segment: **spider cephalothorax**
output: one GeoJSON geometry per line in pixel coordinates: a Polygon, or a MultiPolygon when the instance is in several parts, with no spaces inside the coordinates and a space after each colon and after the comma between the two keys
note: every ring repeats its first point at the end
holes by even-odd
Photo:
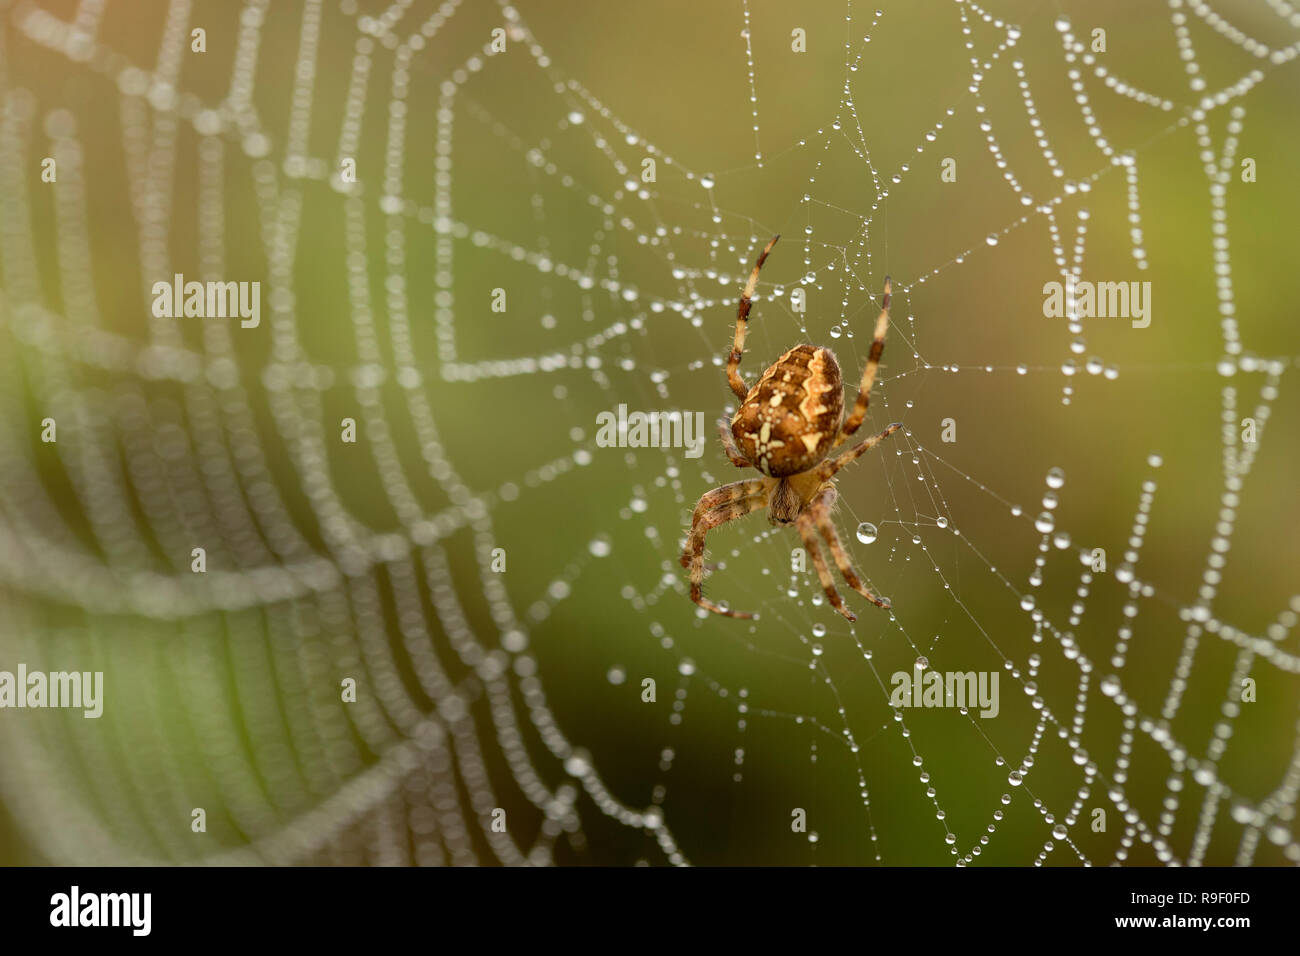
{"type": "Polygon", "coordinates": [[[867,590],[852,567],[828,514],[836,499],[834,474],[901,426],[900,422],[833,458],[825,457],[855,432],[864,420],[889,321],[890,279],[885,279],[882,305],[853,412],[844,420],[843,383],[838,363],[830,349],[803,344],[789,350],[767,369],[752,388],[746,386],[738,371],[750,308],[760,269],[779,236],[775,236],[759,256],[740,300],[733,346],[727,365],[728,383],[741,403],[731,421],[719,421],[720,436],[729,459],[739,467],[753,467],[766,477],[727,484],[706,493],[697,504],[681,562],[691,570],[691,598],[702,607],[727,616],[747,618],[753,615],[722,608],[702,596],[704,537],[712,528],[766,506],[774,526],[796,525],[832,607],[851,621],[857,620],[839,597],[817,541],[820,533],[849,586],[882,608],[890,605],[867,590]]]}

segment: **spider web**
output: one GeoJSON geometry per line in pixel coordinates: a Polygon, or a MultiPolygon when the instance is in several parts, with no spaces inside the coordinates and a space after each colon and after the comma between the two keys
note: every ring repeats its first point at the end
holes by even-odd
{"type": "Polygon", "coordinates": [[[568,25],[544,8],[480,3],[81,3],[0,3],[3,400],[0,443],[0,666],[105,671],[106,714],[1,714],[0,792],[20,861],[284,863],[1300,863],[1293,818],[1300,786],[1294,542],[1277,540],[1276,519],[1293,511],[1296,460],[1284,441],[1295,332],[1276,318],[1295,297],[1291,267],[1262,241],[1295,221],[1286,147],[1248,140],[1252,101],[1276,126],[1295,104],[1300,12],[1281,0],[1253,6],[1178,2],[1127,19],[1119,6],[956,2],[924,10],[837,4],[798,14],[762,3],[636,11],[595,7],[568,25]],[[712,439],[699,459],[675,449],[600,448],[594,416],[615,408],[704,411],[709,430],[730,399],[722,372],[738,293],[759,248],[776,231],[785,235],[762,273],[742,371],[750,379],[794,341],[830,344],[855,382],[886,271],[894,275],[892,324],[864,435],[896,419],[907,427],[842,474],[836,522],[869,586],[894,604],[882,613],[845,591],[858,623],[841,620],[792,553],[799,541],[756,516],[712,533],[707,594],[760,616],[750,623],[697,613],[676,560],[695,499],[736,475],[712,439]],[[262,325],[152,317],[150,287],[179,271],[202,281],[261,280],[262,325]],[[1153,279],[1153,322],[1042,316],[1042,285],[1067,278],[1153,279]],[[919,668],[1000,674],[1000,713],[892,707],[890,675],[919,668]],[[1092,25],[1109,26],[1110,53],[1092,54],[1092,25]],[[1260,157],[1260,182],[1238,180],[1244,156],[1260,157]],[[208,53],[190,53],[192,27],[208,29],[208,53]],[[357,444],[339,441],[341,418],[356,420],[357,444]],[[39,181],[44,156],[57,160],[57,184],[39,181]],[[58,421],[58,442],[39,441],[44,417],[58,421]],[[793,28],[807,30],[808,53],[790,51],[793,28]],[[939,179],[942,159],[957,159],[957,182],[939,179]]]}

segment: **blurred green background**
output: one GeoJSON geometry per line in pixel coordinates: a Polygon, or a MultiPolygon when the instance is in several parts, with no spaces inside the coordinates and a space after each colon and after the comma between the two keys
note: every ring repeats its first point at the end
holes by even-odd
{"type": "Polygon", "coordinates": [[[928,864],[1293,863],[1297,716],[1295,273],[1300,75],[1286,52],[1298,29],[1265,3],[1217,3],[1214,20],[1152,2],[614,4],[85,2],[0,2],[1,323],[0,668],[104,670],[106,714],[0,709],[0,862],[928,864]],[[708,595],[761,615],[753,623],[697,614],[676,556],[698,495],[739,475],[713,440],[713,423],[733,401],[723,371],[740,288],[760,247],[783,234],[763,271],[741,371],[749,378],[801,340],[831,346],[856,384],[886,273],[897,291],[867,432],[901,420],[907,429],[842,473],[836,522],[856,565],[895,610],[883,613],[845,589],[856,625],[831,612],[812,573],[790,574],[796,536],[755,515],[711,535],[708,595]],[[1079,335],[1043,313],[1043,286],[1074,261],[1083,222],[1083,279],[1152,282],[1152,324],[1087,318],[1079,335]],[[999,671],[999,716],[889,707],[889,677],[924,656],[936,671],[999,671]],[[152,320],[149,288],[173,275],[261,283],[261,327],[220,319],[152,320]],[[596,446],[596,415],[618,408],[704,412],[705,454],[596,446]],[[1217,222],[1193,109],[1246,78],[1246,88],[1203,117],[1215,163],[1231,138],[1222,223],[1217,222]],[[1116,579],[1147,481],[1155,482],[1136,567],[1139,596],[1116,579]],[[1034,529],[1050,468],[1066,475],[1052,515],[1066,548],[1034,529]],[[1228,287],[1241,349],[1226,356],[1218,305],[1228,287]],[[1061,23],[1083,45],[1104,29],[1106,52],[1068,57],[1061,23]],[[1106,549],[1108,570],[1082,582],[1079,550],[1106,549]],[[1105,78],[1169,101],[1169,110],[1116,93],[1105,78]],[[1215,239],[1227,237],[1230,272],[1215,274],[1215,239]],[[1256,701],[1233,707],[1243,677],[1257,681],[1256,701]],[[1240,442],[1245,417],[1262,426],[1254,448],[1240,442]],[[1097,144],[1134,157],[1132,178],[1097,144]],[[1107,674],[1120,677],[1121,699],[1099,692],[1107,674]],[[57,444],[40,441],[45,417],[58,421],[57,444]],[[41,181],[42,158],[58,160],[57,182],[41,181]],[[190,571],[196,546],[207,548],[208,572],[190,571]],[[340,181],[341,160],[355,159],[357,184],[340,181]]]}

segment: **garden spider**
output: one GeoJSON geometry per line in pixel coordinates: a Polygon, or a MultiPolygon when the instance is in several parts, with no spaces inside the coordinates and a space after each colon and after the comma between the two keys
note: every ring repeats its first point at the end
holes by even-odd
{"type": "Polygon", "coordinates": [[[731,617],[752,619],[753,615],[724,608],[702,597],[705,538],[710,530],[768,505],[769,522],[778,526],[796,525],[832,607],[851,622],[856,620],[836,590],[816,537],[820,532],[848,586],[881,608],[890,608],[889,603],[869,592],[855,572],[829,517],[837,496],[833,475],[902,426],[900,422],[828,460],[825,455],[845,442],[863,423],[888,328],[891,293],[890,278],[885,278],[882,304],[855,405],[845,422],[842,376],[831,350],[802,343],[789,350],[765,371],[751,390],[737,372],[743,351],[747,320],[760,269],[780,235],[773,237],[758,258],[739,302],[733,346],[726,365],[729,385],[741,403],[729,425],[725,418],[718,422],[723,447],[730,461],[738,467],[754,467],[765,476],[723,485],[705,493],[698,501],[680,563],[690,569],[690,598],[704,609],[731,617]]]}

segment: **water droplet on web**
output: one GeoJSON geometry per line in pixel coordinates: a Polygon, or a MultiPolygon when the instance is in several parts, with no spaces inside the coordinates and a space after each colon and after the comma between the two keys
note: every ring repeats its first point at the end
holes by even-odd
{"type": "Polygon", "coordinates": [[[841,337],[842,333],[840,326],[832,326],[829,332],[830,338],[837,339],[841,337]]]}
{"type": "Polygon", "coordinates": [[[919,656],[915,662],[915,668],[922,670],[928,668],[929,664],[928,658],[924,656],[919,656]]]}
{"type": "Polygon", "coordinates": [[[826,626],[820,622],[813,625],[812,632],[815,637],[821,637],[825,635],[826,631],[826,626]]]}
{"type": "Polygon", "coordinates": [[[1023,781],[1023,776],[1020,771],[1012,771],[1008,776],[1008,781],[1011,786],[1015,786],[1017,787],[1021,785],[1023,781]]]}
{"type": "Polygon", "coordinates": [[[1064,840],[1067,838],[1068,832],[1065,826],[1061,824],[1057,824],[1052,831],[1053,837],[1058,840],[1064,840]]]}
{"type": "Polygon", "coordinates": [[[583,113],[575,110],[570,112],[567,118],[570,123],[576,125],[580,125],[585,121],[585,117],[583,113]]]}
{"type": "Polygon", "coordinates": [[[877,538],[877,529],[875,525],[867,522],[859,523],[856,533],[858,540],[868,544],[874,542],[877,538]]]}
{"type": "Polygon", "coordinates": [[[678,669],[679,673],[684,676],[689,676],[695,674],[695,664],[690,658],[684,658],[679,662],[678,669]]]}
{"type": "Polygon", "coordinates": [[[1054,467],[1048,470],[1046,478],[1046,483],[1050,488],[1057,489],[1061,488],[1064,484],[1065,480],[1065,474],[1063,469],[1059,467],[1054,467]]]}
{"type": "Polygon", "coordinates": [[[607,672],[607,680],[614,685],[621,685],[626,679],[626,671],[620,666],[615,665],[609,668],[607,672]]]}
{"type": "Polygon", "coordinates": [[[1054,528],[1054,518],[1049,512],[1043,511],[1038,517],[1035,522],[1035,528],[1040,532],[1046,534],[1051,532],[1054,528]]]}
{"type": "Polygon", "coordinates": [[[589,550],[592,555],[598,557],[603,557],[609,555],[611,551],[611,546],[608,540],[598,538],[592,540],[589,544],[589,550]]]}
{"type": "Polygon", "coordinates": [[[589,771],[589,763],[585,753],[575,752],[567,758],[564,764],[565,771],[571,776],[576,777],[584,776],[589,771]]]}
{"type": "Polygon", "coordinates": [[[1151,454],[1147,460],[1148,465],[1153,468],[1158,468],[1162,466],[1163,460],[1161,456],[1157,454],[1151,454]]]}
{"type": "Polygon", "coordinates": [[[949,525],[949,521],[947,517],[942,516],[938,517],[936,522],[938,527],[942,529],[946,529],[949,525]]]}
{"type": "Polygon", "coordinates": [[[700,185],[706,189],[711,189],[715,187],[715,182],[711,176],[703,176],[700,180],[700,185]]]}
{"type": "Polygon", "coordinates": [[[823,654],[823,646],[819,643],[814,643],[811,647],[811,651],[814,656],[819,657],[823,654]]]}
{"type": "Polygon", "coordinates": [[[998,245],[999,241],[999,237],[995,234],[989,234],[986,238],[986,243],[990,246],[994,246],[998,245]]]}

